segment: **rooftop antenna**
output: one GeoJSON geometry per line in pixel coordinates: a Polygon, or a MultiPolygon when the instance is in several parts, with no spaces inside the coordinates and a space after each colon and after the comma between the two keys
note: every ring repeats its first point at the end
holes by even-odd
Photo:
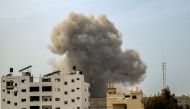
{"type": "Polygon", "coordinates": [[[163,83],[163,89],[167,88],[166,87],[166,62],[164,56],[163,49],[162,51],[162,58],[163,60],[162,65],[162,69],[163,83]]]}

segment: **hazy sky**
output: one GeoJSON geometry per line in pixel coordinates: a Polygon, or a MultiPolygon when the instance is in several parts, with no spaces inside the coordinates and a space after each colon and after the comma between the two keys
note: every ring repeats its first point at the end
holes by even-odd
{"type": "Polygon", "coordinates": [[[140,85],[140,86],[147,96],[148,95],[157,93],[162,87],[162,72],[161,68],[162,58],[162,50],[164,50],[164,54],[167,64],[167,85],[170,86],[171,90],[178,95],[185,94],[190,94],[190,57],[190,0],[121,0],[48,0],[0,0],[0,74],[1,76],[5,74],[9,71],[9,67],[15,67],[15,74],[20,69],[28,65],[33,65],[32,71],[35,76],[40,76],[40,74],[48,73],[52,71],[50,65],[48,65],[48,61],[61,58],[58,55],[52,54],[48,48],[48,44],[50,43],[50,38],[52,30],[55,26],[66,18],[70,12],[77,12],[95,16],[101,14],[105,14],[112,21],[123,36],[123,49],[131,48],[139,51],[142,59],[146,64],[148,66],[145,79],[140,85]]]}

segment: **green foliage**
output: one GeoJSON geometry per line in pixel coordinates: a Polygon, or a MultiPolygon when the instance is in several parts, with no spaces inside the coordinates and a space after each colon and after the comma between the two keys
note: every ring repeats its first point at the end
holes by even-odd
{"type": "Polygon", "coordinates": [[[176,99],[174,94],[171,94],[170,89],[168,88],[163,89],[161,92],[162,93],[149,98],[147,102],[145,104],[145,109],[180,109],[182,108],[178,106],[177,103],[177,99],[176,99]]]}

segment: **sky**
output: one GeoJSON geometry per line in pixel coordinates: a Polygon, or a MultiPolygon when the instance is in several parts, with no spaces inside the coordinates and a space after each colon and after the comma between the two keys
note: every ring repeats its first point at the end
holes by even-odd
{"type": "Polygon", "coordinates": [[[161,65],[164,57],[167,64],[166,73],[167,79],[166,81],[172,92],[178,95],[190,95],[190,89],[189,80],[190,74],[190,20],[190,0],[122,0],[117,0],[49,0],[0,0],[0,76],[7,74],[10,67],[14,67],[14,73],[19,75],[18,70],[32,64],[32,72],[34,76],[38,77],[43,74],[51,72],[52,68],[49,62],[53,59],[58,59],[61,57],[53,53],[47,48],[51,40],[50,38],[52,30],[55,26],[61,22],[72,12],[83,13],[81,14],[97,16],[104,13],[110,21],[113,22],[116,27],[122,35],[123,42],[122,47],[123,50],[128,49],[134,49],[138,51],[142,59],[147,66],[147,69],[144,81],[139,84],[139,86],[147,96],[158,93],[162,87],[162,69],[161,65]]]}

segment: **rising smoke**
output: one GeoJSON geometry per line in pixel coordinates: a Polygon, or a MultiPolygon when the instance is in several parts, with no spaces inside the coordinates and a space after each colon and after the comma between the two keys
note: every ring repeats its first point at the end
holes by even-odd
{"type": "Polygon", "coordinates": [[[101,15],[97,17],[92,16],[88,16],[81,14],[75,13],[71,13],[66,19],[55,27],[52,32],[51,39],[51,43],[49,46],[52,52],[64,56],[64,58],[55,64],[54,63],[54,67],[71,73],[72,66],[75,65],[82,70],[84,74],[87,81],[91,83],[91,97],[101,97],[105,96],[106,87],[107,82],[121,82],[125,83],[128,82],[132,84],[138,83],[144,79],[144,75],[146,71],[146,66],[141,60],[139,55],[137,51],[131,49],[123,51],[121,49],[122,41],[122,37],[118,30],[115,28],[114,24],[107,19],[105,15],[101,15]]]}

